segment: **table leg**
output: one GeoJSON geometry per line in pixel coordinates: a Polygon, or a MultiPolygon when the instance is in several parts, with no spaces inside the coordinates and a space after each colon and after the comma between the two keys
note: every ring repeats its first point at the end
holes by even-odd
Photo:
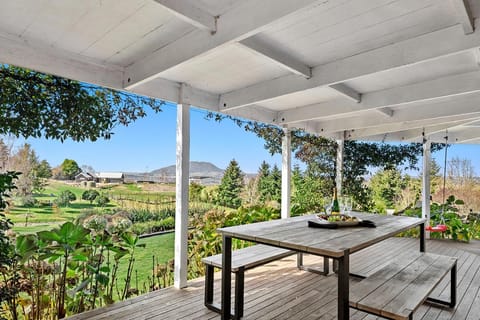
{"type": "Polygon", "coordinates": [[[420,252],[425,252],[425,224],[423,223],[419,225],[420,231],[420,252]]]}
{"type": "Polygon", "coordinates": [[[232,252],[232,238],[228,236],[223,235],[222,250],[222,272],[221,311],[221,320],[231,319],[231,274],[232,252]]]}
{"type": "Polygon", "coordinates": [[[348,249],[344,251],[344,256],[338,259],[338,320],[345,320],[349,319],[349,251],[348,249]]]}

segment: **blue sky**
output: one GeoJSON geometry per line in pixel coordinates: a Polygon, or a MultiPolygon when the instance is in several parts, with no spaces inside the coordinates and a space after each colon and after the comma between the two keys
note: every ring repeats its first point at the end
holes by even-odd
{"type": "MultiPolygon", "coordinates": [[[[65,158],[74,159],[80,165],[90,165],[97,171],[115,171],[144,172],[175,164],[176,124],[176,105],[168,104],[162,107],[163,112],[156,114],[150,111],[146,117],[138,120],[127,127],[119,126],[114,130],[115,133],[110,140],[101,140],[94,142],[86,142],[80,143],[68,140],[63,143],[59,141],[42,139],[31,139],[25,140],[31,144],[41,160],[45,159],[53,166],[59,165],[65,158]]],[[[272,156],[263,148],[263,140],[237,126],[231,120],[225,120],[219,123],[212,120],[205,120],[206,111],[191,107],[191,141],[190,156],[192,161],[208,161],[224,169],[232,159],[236,160],[244,172],[251,173],[257,172],[260,163],[264,160],[273,165],[282,163],[279,155],[272,156]]],[[[16,144],[24,143],[20,139],[16,144]]]]}
{"type": "MultiPolygon", "coordinates": [[[[96,142],[87,142],[79,143],[68,140],[63,143],[59,141],[42,139],[31,139],[25,140],[31,144],[41,160],[45,159],[53,166],[57,166],[66,158],[74,159],[80,165],[90,165],[97,171],[144,172],[175,164],[176,106],[171,104],[166,104],[161,113],[157,114],[150,112],[147,117],[139,120],[127,127],[120,126],[115,129],[115,133],[110,140],[100,140],[96,142]]],[[[263,148],[263,140],[237,126],[227,119],[219,123],[212,120],[205,120],[206,111],[191,108],[191,161],[208,161],[223,169],[227,166],[231,159],[236,159],[244,172],[251,173],[257,172],[258,168],[263,160],[272,165],[276,164],[280,166],[282,158],[278,155],[272,156],[263,148]]],[[[471,160],[477,175],[480,173],[480,145],[453,145],[449,147],[448,158],[457,157],[471,160]]],[[[439,164],[443,165],[443,151],[432,154],[439,164]]],[[[22,144],[24,140],[19,139],[16,144],[22,144]]],[[[293,159],[294,164],[299,162],[293,159]]]]}

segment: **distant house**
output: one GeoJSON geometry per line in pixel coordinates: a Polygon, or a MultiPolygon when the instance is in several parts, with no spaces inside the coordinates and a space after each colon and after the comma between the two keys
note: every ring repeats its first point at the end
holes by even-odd
{"type": "Polygon", "coordinates": [[[81,172],[75,176],[75,182],[93,181],[95,181],[96,177],[88,172],[81,172]]]}
{"type": "Polygon", "coordinates": [[[124,183],[124,174],[121,172],[98,172],[96,178],[97,182],[102,183],[124,183]]]}

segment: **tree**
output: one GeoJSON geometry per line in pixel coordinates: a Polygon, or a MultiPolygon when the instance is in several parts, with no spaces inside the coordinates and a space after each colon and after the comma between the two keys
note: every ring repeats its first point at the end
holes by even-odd
{"type": "Polygon", "coordinates": [[[82,165],[81,167],[81,171],[84,172],[94,175],[96,171],[95,170],[91,165],[82,165]]]}
{"type": "Polygon", "coordinates": [[[6,144],[3,139],[0,139],[0,170],[3,171],[7,170],[7,167],[10,156],[10,149],[6,144]]]}
{"type": "Polygon", "coordinates": [[[229,164],[225,171],[224,175],[219,186],[216,201],[217,204],[229,207],[236,208],[240,206],[242,201],[240,196],[244,185],[244,176],[239,167],[238,163],[233,159],[229,164]]]}
{"type": "Polygon", "coordinates": [[[195,182],[191,182],[189,188],[189,199],[195,201],[200,201],[201,199],[201,195],[202,191],[205,187],[195,182]]]}
{"type": "Polygon", "coordinates": [[[393,168],[393,169],[382,170],[377,172],[370,180],[370,187],[372,191],[375,204],[377,211],[382,212],[388,208],[395,208],[395,204],[400,197],[403,189],[407,187],[408,180],[404,179],[398,169],[393,168]]]}
{"type": "Polygon", "coordinates": [[[12,157],[10,160],[9,170],[17,171],[22,173],[19,177],[16,183],[17,189],[16,194],[23,197],[27,196],[32,194],[34,190],[42,190],[42,183],[41,179],[37,176],[37,172],[36,170],[39,164],[38,158],[35,152],[32,148],[30,144],[24,143],[12,157]]]}
{"type": "Polygon", "coordinates": [[[52,169],[50,165],[47,160],[42,160],[38,165],[36,169],[37,175],[38,178],[42,178],[47,179],[52,177],[52,169]]]}
{"type": "Polygon", "coordinates": [[[68,207],[70,203],[71,202],[76,200],[76,196],[72,191],[68,190],[65,190],[60,193],[55,202],[56,202],[57,205],[61,206],[68,207]]]}
{"type": "Polygon", "coordinates": [[[447,171],[448,179],[452,181],[456,185],[462,187],[471,186],[475,183],[474,178],[474,169],[470,159],[460,159],[459,157],[455,157],[448,162],[447,171]]]}
{"type": "Polygon", "coordinates": [[[257,177],[258,181],[258,192],[260,196],[260,201],[264,202],[267,198],[269,194],[270,190],[269,186],[270,166],[269,164],[264,161],[263,161],[260,166],[257,177]]]}
{"type": "Polygon", "coordinates": [[[104,194],[100,194],[100,195],[96,197],[96,204],[101,207],[103,207],[108,203],[110,202],[109,198],[105,195],[104,194]]]}
{"type": "MultiPolygon", "coordinates": [[[[388,169],[402,166],[411,169],[416,169],[419,158],[422,154],[422,145],[418,143],[394,145],[382,143],[370,143],[346,140],[344,146],[343,181],[343,193],[353,197],[358,208],[362,210],[371,210],[373,206],[370,191],[366,185],[365,178],[373,168],[380,169],[388,169]]],[[[330,195],[335,182],[337,142],[333,140],[307,133],[300,130],[291,131],[292,150],[296,158],[308,165],[317,172],[318,179],[324,179],[323,184],[330,195]]],[[[229,119],[247,131],[254,133],[265,141],[265,148],[272,154],[281,153],[281,143],[284,132],[282,128],[274,126],[209,112],[206,118],[218,121],[229,119]]],[[[442,144],[432,144],[432,152],[438,151],[445,146],[442,144]]]]}
{"type": "Polygon", "coordinates": [[[94,190],[87,190],[82,193],[82,199],[90,202],[91,205],[93,202],[100,194],[98,191],[94,190]]]}
{"type": "Polygon", "coordinates": [[[73,180],[77,174],[81,172],[81,170],[78,165],[76,161],[71,159],[66,159],[62,162],[61,167],[62,173],[65,178],[69,180],[73,180]]]}
{"type": "Polygon", "coordinates": [[[331,201],[331,189],[327,189],[330,185],[328,180],[322,179],[318,174],[318,170],[315,169],[315,164],[309,164],[303,174],[298,165],[294,166],[292,173],[292,204],[291,209],[292,215],[302,214],[309,212],[319,212],[323,210],[325,205],[331,201]]]}
{"type": "Polygon", "coordinates": [[[9,65],[0,65],[0,134],[9,134],[26,137],[39,137],[43,136],[48,139],[57,139],[63,141],[68,138],[78,142],[88,140],[95,141],[99,138],[109,139],[113,133],[113,129],[118,125],[128,125],[137,119],[147,116],[143,106],[147,106],[159,113],[164,102],[126,92],[122,92],[83,83],[63,78],[9,65]]]}

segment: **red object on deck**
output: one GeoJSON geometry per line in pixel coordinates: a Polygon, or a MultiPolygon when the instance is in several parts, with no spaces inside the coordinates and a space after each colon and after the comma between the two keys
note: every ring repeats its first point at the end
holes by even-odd
{"type": "Polygon", "coordinates": [[[430,232],[445,232],[447,230],[447,226],[443,224],[438,224],[440,225],[432,226],[427,226],[425,229],[430,232]]]}

